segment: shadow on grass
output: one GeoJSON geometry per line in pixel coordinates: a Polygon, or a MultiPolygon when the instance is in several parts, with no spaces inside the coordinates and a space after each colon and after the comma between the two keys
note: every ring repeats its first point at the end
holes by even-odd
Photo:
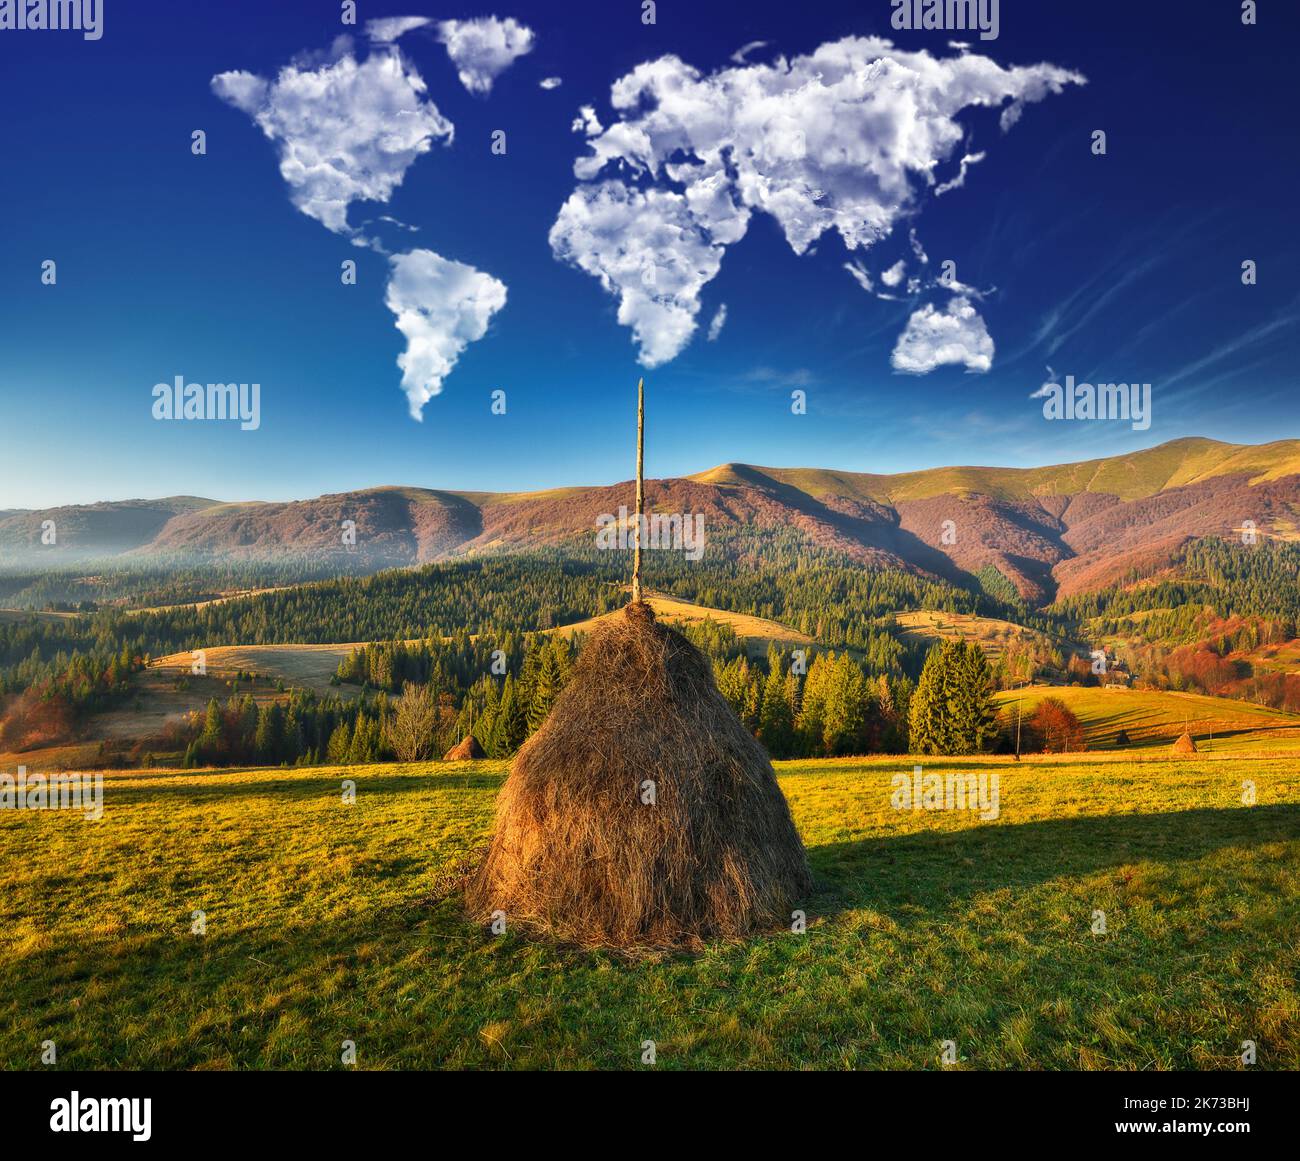
{"type": "MultiPolygon", "coordinates": [[[[371,990],[364,1009],[353,1012],[351,1029],[372,1032],[372,1046],[386,1017],[404,1014],[394,990],[377,983],[396,962],[415,972],[431,952],[457,961],[473,954],[491,938],[463,917],[458,898],[433,899],[426,867],[397,861],[379,877],[408,873],[413,883],[412,898],[401,906],[365,907],[317,922],[300,915],[278,927],[266,921],[250,928],[227,930],[215,923],[212,938],[195,939],[181,915],[172,934],[130,938],[66,941],[16,957],[23,979],[11,995],[18,1009],[61,1042],[57,1068],[119,1068],[124,1059],[134,1067],[177,1069],[207,1067],[214,1058],[240,1068],[332,1068],[339,1064],[333,1042],[305,1035],[287,1051],[268,1046],[284,1013],[333,1033],[338,998],[319,995],[321,979],[339,973],[366,975],[371,990]],[[165,1038],[138,1031],[131,1045],[122,1039],[120,1023],[145,1006],[159,1008],[154,1021],[168,1030],[165,1038]],[[216,1013],[212,1025],[196,1032],[187,1015],[209,1009],[216,1013]],[[92,980],[97,992],[92,1011],[79,1010],[79,995],[92,980]],[[416,875],[427,873],[418,888],[416,875]]],[[[22,1066],[6,1033],[0,1034],[0,1070],[22,1066]]],[[[434,974],[423,979],[425,989],[435,990],[444,983],[434,974]]],[[[483,972],[485,981],[494,979],[496,968],[483,972]]],[[[461,1035],[475,1034],[471,1020],[461,1035]]]]}
{"type": "MultiPolygon", "coordinates": [[[[439,893],[439,869],[419,856],[405,853],[370,872],[374,880],[407,878],[411,889],[398,905],[372,903],[365,879],[358,880],[355,910],[332,899],[328,918],[309,907],[279,918],[262,912],[249,927],[229,926],[219,906],[210,915],[212,937],[200,941],[190,936],[186,909],[176,908],[174,928],[79,940],[56,938],[12,958],[16,978],[9,999],[28,1015],[31,1028],[60,1041],[59,1067],[206,1067],[215,1061],[237,1067],[334,1067],[337,1060],[333,1039],[342,1012],[347,1028],[364,1035],[373,1059],[432,1064],[452,1058],[466,1039],[476,1044],[479,1026],[519,984],[521,965],[565,968],[567,985],[578,995],[612,962],[602,953],[567,953],[521,942],[497,943],[463,916],[458,895],[439,893]],[[156,1007],[163,1033],[124,1042],[120,1025],[156,1007]],[[362,981],[357,1007],[320,987],[323,978],[362,981]],[[409,1055],[413,1027],[432,1031],[422,1062],[409,1055]],[[291,1013],[304,1030],[281,1044],[278,1030],[284,1013],[291,1013]],[[97,1003],[78,1008],[80,993],[93,978],[97,1003]],[[207,1012],[205,1024],[193,1025],[189,1014],[207,1012]]],[[[821,883],[808,912],[823,917],[857,906],[884,912],[905,928],[948,914],[953,902],[987,891],[1030,888],[1058,877],[1086,876],[1148,859],[1163,863],[1197,860],[1224,849],[1300,839],[1300,805],[1283,805],[1062,819],[890,836],[813,847],[809,855],[821,883]]],[[[443,775],[408,775],[378,779],[400,788],[455,782],[443,775]]],[[[0,1067],[12,1067],[31,1046],[0,1035],[0,1067]]],[[[814,989],[809,1020],[824,1012],[824,997],[814,989]]],[[[743,943],[733,954],[738,971],[747,961],[743,943]]],[[[269,782],[275,793],[290,789],[285,782],[269,782]]]]}
{"type": "Polygon", "coordinates": [[[944,912],[952,901],[985,892],[1036,886],[1055,878],[1087,875],[1143,861],[1196,860],[1221,849],[1300,839],[1300,805],[1276,805],[1143,814],[1104,815],[1009,824],[985,823],[959,830],[929,831],[816,846],[808,852],[818,887],[811,902],[823,916],[859,906],[892,913],[901,909],[944,912]]]}

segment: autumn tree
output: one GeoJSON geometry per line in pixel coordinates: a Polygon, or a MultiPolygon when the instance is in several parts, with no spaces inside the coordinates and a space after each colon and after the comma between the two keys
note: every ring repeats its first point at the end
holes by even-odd
{"type": "Polygon", "coordinates": [[[1046,697],[1038,703],[1028,723],[1030,735],[1036,747],[1048,753],[1065,753],[1084,749],[1084,730],[1078,718],[1060,698],[1046,697]]]}
{"type": "Polygon", "coordinates": [[[389,727],[389,742],[399,761],[410,762],[427,760],[432,754],[438,720],[437,704],[428,687],[408,683],[400,696],[393,703],[393,712],[389,727]]]}

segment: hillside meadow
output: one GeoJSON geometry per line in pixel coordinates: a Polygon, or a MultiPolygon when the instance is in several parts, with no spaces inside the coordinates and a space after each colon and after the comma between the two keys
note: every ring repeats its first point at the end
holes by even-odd
{"type": "Polygon", "coordinates": [[[487,837],[504,763],[334,768],[108,772],[102,822],[65,812],[0,812],[0,972],[0,1068],[39,1068],[43,1041],[54,1041],[62,1068],[339,1069],[344,1040],[355,1042],[358,1068],[642,1068],[643,1041],[655,1041],[657,1068],[938,1069],[942,1041],[955,1041],[959,1069],[1237,1069],[1243,1040],[1258,1044],[1258,1069],[1300,1068],[1300,769],[1288,759],[1087,754],[1042,760],[881,758],[778,763],[778,774],[808,849],[819,887],[806,904],[807,928],[686,954],[629,956],[563,949],[467,926],[451,884],[457,863],[487,837]],[[1000,814],[988,822],[971,812],[893,809],[890,780],[919,760],[927,773],[997,774],[1000,814]],[[355,804],[343,802],[344,780],[356,783],[355,804]],[[1255,805],[1243,804],[1244,781],[1255,785],[1255,805]]]}
{"type": "Polygon", "coordinates": [[[1059,699],[1080,720],[1088,750],[1114,750],[1121,729],[1129,735],[1129,746],[1145,751],[1165,751],[1184,730],[1192,734],[1199,751],[1221,754],[1286,754],[1300,751],[1300,716],[1235,699],[1183,692],[1135,689],[1117,685],[1102,687],[1037,685],[993,695],[1002,718],[1013,723],[1018,701],[1021,714],[1027,717],[1044,697],[1059,699]]]}

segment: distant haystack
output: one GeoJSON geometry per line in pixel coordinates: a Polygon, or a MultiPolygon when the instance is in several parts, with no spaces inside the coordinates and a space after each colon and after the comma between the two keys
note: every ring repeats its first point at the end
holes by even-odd
{"type": "Polygon", "coordinates": [[[596,629],[545,723],[517,754],[498,800],[496,830],[483,863],[467,888],[469,913],[483,922],[497,910],[524,929],[585,946],[646,947],[696,946],[705,939],[739,937],[789,924],[793,907],[812,889],[808,861],[767,755],[717,690],[709,661],[679,633],[657,623],[649,606],[639,600],[596,629]]]}
{"type": "Polygon", "coordinates": [[[1189,732],[1185,732],[1172,744],[1172,753],[1179,755],[1192,754],[1197,752],[1197,747],[1194,740],[1189,732]]]}
{"type": "Polygon", "coordinates": [[[1116,747],[1127,747],[1132,745],[1130,737],[1126,729],[1121,728],[1117,734],[1115,740],[1116,747]]]}
{"type": "Polygon", "coordinates": [[[486,755],[476,737],[469,733],[463,740],[449,750],[444,756],[444,761],[458,761],[484,759],[486,755]]]}

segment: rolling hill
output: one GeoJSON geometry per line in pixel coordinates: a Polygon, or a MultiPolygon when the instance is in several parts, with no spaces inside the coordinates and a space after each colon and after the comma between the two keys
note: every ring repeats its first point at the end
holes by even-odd
{"type": "MultiPolygon", "coordinates": [[[[366,642],[345,642],[339,643],[212,646],[204,651],[204,661],[208,675],[229,680],[241,672],[254,673],[289,686],[312,689],[319,695],[331,690],[330,681],[340,663],[366,642]]],[[[763,655],[773,639],[785,646],[811,644],[811,638],[779,623],[754,616],[710,608],[652,593],[647,599],[658,617],[667,623],[677,625],[710,621],[729,627],[747,645],[752,655],[763,655]]],[[[170,682],[190,672],[194,656],[189,652],[179,652],[153,659],[145,678],[157,675],[170,682]]],[[[589,632],[598,624],[622,613],[609,613],[548,631],[570,635],[589,632]]],[[[339,692],[348,693],[350,687],[337,687],[339,692]]]]}
{"type": "MultiPolygon", "coordinates": [[[[131,701],[92,718],[78,740],[12,753],[0,745],[0,770],[22,763],[45,769],[84,768],[103,765],[102,742],[125,752],[134,744],[160,738],[167,726],[204,710],[211,698],[224,701],[236,691],[250,695],[258,705],[275,701],[285,702],[291,689],[309,690],[320,696],[357,697],[361,691],[357,685],[330,683],[341,663],[366,642],[344,642],[320,644],[274,644],[214,645],[203,650],[204,675],[192,674],[195,654],[186,650],[157,657],[133,680],[131,701]]],[[[682,625],[710,620],[731,629],[754,657],[764,655],[771,640],[787,648],[811,644],[811,639],[786,625],[754,616],[701,606],[653,593],[647,598],[658,616],[668,624],[682,625]]],[[[565,625],[549,631],[569,635],[588,632],[615,613],[565,625]]]]}
{"type": "Polygon", "coordinates": [[[1178,736],[1189,731],[1200,751],[1237,753],[1292,752],[1300,745],[1300,716],[1233,699],[1170,691],[1138,690],[1116,685],[1101,687],[1039,685],[994,695],[1003,714],[1014,714],[1017,700],[1021,701],[1021,711],[1026,717],[1045,696],[1059,699],[1080,719],[1088,749],[1115,749],[1118,732],[1127,732],[1131,746],[1163,753],[1178,736]]]}
{"type": "Polygon", "coordinates": [[[1051,643],[1045,635],[1012,622],[976,615],[918,610],[896,614],[895,620],[904,639],[914,639],[927,645],[943,640],[976,641],[992,662],[999,658],[1009,644],[1051,643]]]}
{"type": "MultiPolygon", "coordinates": [[[[1168,566],[1182,546],[1195,537],[1234,535],[1249,519],[1264,537],[1293,541],[1300,526],[1300,440],[1249,447],[1190,437],[1131,454],[1040,468],[947,467],[892,475],[726,464],[694,476],[648,481],[647,496],[651,512],[700,514],[713,552],[742,551],[758,560],[776,537],[810,552],[836,553],[867,567],[895,568],[954,581],[994,568],[1031,604],[1107,586],[1138,570],[1150,573],[1168,566]]],[[[592,548],[598,518],[630,503],[631,484],[492,494],[389,486],[298,501],[222,503],[190,497],[127,501],[0,516],[0,549],[7,565],[30,568],[111,557],[130,562],[200,562],[216,559],[336,561],[353,571],[411,565],[471,554],[521,552],[544,547],[592,548]],[[55,547],[40,543],[47,520],[58,529],[55,547]]]]}

